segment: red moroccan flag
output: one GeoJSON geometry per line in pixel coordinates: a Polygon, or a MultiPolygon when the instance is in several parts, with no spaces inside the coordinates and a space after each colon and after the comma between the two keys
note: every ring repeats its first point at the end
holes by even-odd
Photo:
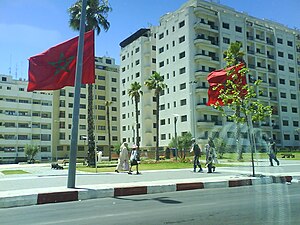
{"type": "MultiPolygon", "coordinates": [[[[55,90],[60,89],[66,86],[74,86],[75,80],[75,74],[77,57],[78,43],[79,36],[52,47],[44,52],[35,56],[29,57],[29,73],[28,71],[29,81],[27,91],[44,90],[55,90]]],[[[84,36],[83,64],[82,73],[82,84],[90,84],[95,82],[95,71],[94,48],[94,30],[87,32],[84,36]]]]}
{"type": "Polygon", "coordinates": [[[245,66],[242,62],[241,64],[223,69],[219,70],[213,71],[208,75],[207,80],[209,82],[209,86],[208,93],[209,100],[206,105],[211,106],[209,105],[214,105],[217,103],[222,106],[224,105],[224,104],[221,98],[219,98],[221,88],[222,89],[224,89],[226,81],[229,79],[234,81],[234,83],[239,85],[239,88],[243,96],[248,93],[246,91],[242,89],[243,87],[246,83],[246,77],[240,75],[239,70],[243,68],[245,66]],[[227,73],[232,70],[234,70],[231,75],[232,76],[228,76],[227,73]],[[237,76],[234,80],[233,77],[234,75],[238,75],[237,76]]]}

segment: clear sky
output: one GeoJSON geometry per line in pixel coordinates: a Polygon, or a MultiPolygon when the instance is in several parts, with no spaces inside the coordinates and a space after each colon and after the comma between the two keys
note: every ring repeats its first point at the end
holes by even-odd
{"type": "MultiPolygon", "coordinates": [[[[76,0],[0,0],[0,74],[12,75],[15,78],[27,78],[28,62],[28,57],[38,54],[59,43],[74,37],[78,35],[79,33],[70,29],[68,24],[69,20],[69,16],[67,10],[76,0]]],[[[107,32],[103,31],[96,38],[96,56],[107,56],[115,58],[118,65],[120,50],[119,43],[139,29],[151,25],[157,25],[161,16],[168,12],[174,11],[188,0],[109,0],[111,6],[113,11],[109,13],[108,20],[112,26],[107,32]]],[[[292,28],[296,28],[300,29],[300,0],[218,0],[221,4],[231,7],[238,11],[245,12],[254,17],[269,19],[292,28]]]]}

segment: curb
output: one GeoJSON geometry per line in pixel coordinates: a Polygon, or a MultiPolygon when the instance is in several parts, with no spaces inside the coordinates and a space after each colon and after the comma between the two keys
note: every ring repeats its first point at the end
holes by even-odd
{"type": "MultiPolygon", "coordinates": [[[[41,192],[37,194],[34,193],[12,194],[2,197],[0,195],[0,208],[4,208],[34,205],[63,202],[77,201],[100,198],[126,196],[169,192],[215,188],[226,188],[265,184],[280,183],[291,183],[293,178],[292,176],[273,176],[267,177],[263,176],[263,177],[244,178],[214,181],[198,182],[178,182],[170,184],[165,182],[156,184],[147,183],[147,185],[138,184],[135,186],[128,184],[123,187],[119,184],[115,187],[105,187],[96,185],[93,189],[89,188],[81,188],[75,189],[62,188],[63,192],[56,188],[49,192],[41,192]]],[[[35,192],[41,190],[32,190],[35,192]]]]}

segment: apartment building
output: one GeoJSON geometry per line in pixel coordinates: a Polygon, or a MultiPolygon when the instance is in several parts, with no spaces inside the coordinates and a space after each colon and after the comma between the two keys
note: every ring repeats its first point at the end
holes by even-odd
{"type": "MultiPolygon", "coordinates": [[[[113,58],[105,57],[95,57],[95,73],[96,75],[95,84],[93,84],[93,94],[94,96],[93,105],[94,124],[95,128],[94,132],[96,145],[98,151],[103,151],[105,155],[108,155],[109,135],[108,129],[110,129],[111,139],[111,145],[113,146],[119,143],[119,67],[115,64],[115,60],[113,58]],[[110,127],[108,127],[107,121],[107,117],[109,115],[110,127]],[[110,102],[108,107],[110,111],[107,111],[106,102],[110,102]]],[[[53,92],[53,125],[55,131],[53,135],[53,158],[68,158],[70,149],[72,121],[74,97],[74,87],[66,87],[64,88],[53,92]]],[[[87,126],[88,118],[88,86],[82,84],[80,96],[79,122],[78,133],[78,145],[77,158],[87,158],[88,142],[87,126]]]]}
{"type": "MultiPolygon", "coordinates": [[[[176,11],[162,16],[158,26],[144,29],[148,33],[138,31],[120,43],[121,48],[120,79],[122,79],[120,89],[122,98],[121,103],[124,108],[123,119],[131,119],[130,111],[134,104],[124,92],[132,82],[137,81],[143,84],[152,71],[157,71],[163,76],[167,86],[160,99],[160,146],[167,146],[175,134],[175,120],[178,136],[190,131],[200,144],[206,143],[208,137],[220,137],[226,140],[229,145],[236,145],[235,126],[217,111],[206,105],[208,98],[207,94],[208,88],[207,76],[211,71],[222,68],[226,65],[223,59],[223,52],[228,49],[230,43],[238,41],[242,43],[242,50],[245,54],[244,58],[250,71],[247,78],[249,83],[261,78],[262,83],[256,91],[260,101],[273,107],[273,113],[271,117],[262,122],[253,124],[257,144],[260,148],[264,148],[265,144],[262,140],[262,136],[272,137],[280,147],[295,147],[300,146],[299,136],[300,106],[300,32],[272,21],[259,19],[225,6],[218,4],[201,0],[189,0],[176,11]],[[138,72],[141,76],[135,76],[138,72]]],[[[148,92],[142,98],[140,107],[141,147],[154,146],[155,134],[152,130],[155,126],[155,117],[153,113],[153,95],[148,92]]],[[[121,120],[121,135],[122,139],[130,140],[134,135],[127,121],[121,120]]],[[[247,130],[245,125],[242,129],[241,145],[246,149],[249,144],[247,130]]],[[[148,90],[143,86],[143,91],[148,90]]]]}
{"type": "MultiPolygon", "coordinates": [[[[62,89],[54,91],[45,91],[27,92],[28,81],[24,80],[14,80],[12,76],[0,75],[0,163],[5,163],[22,161],[26,160],[24,150],[25,144],[38,146],[40,150],[35,159],[42,161],[51,161],[69,157],[74,99],[74,87],[66,87],[62,89]]],[[[108,57],[95,57],[95,72],[96,76],[93,95],[94,94],[93,109],[95,132],[95,140],[98,151],[103,151],[104,155],[108,156],[109,136],[109,132],[111,140],[110,145],[115,146],[120,143],[119,116],[120,111],[119,104],[119,66],[115,64],[115,59],[108,57]],[[109,117],[110,124],[107,123],[109,117]]],[[[77,158],[86,158],[88,147],[87,123],[88,107],[88,90],[87,85],[82,85],[81,89],[80,100],[77,158]]]]}
{"type": "Polygon", "coordinates": [[[24,161],[25,157],[24,148],[27,145],[34,145],[39,147],[39,152],[36,157],[36,159],[46,161],[51,160],[52,134],[53,119],[52,104],[53,97],[52,92],[27,92],[27,81],[21,80],[14,80],[12,76],[0,75],[0,163],[15,162],[24,161]]]}

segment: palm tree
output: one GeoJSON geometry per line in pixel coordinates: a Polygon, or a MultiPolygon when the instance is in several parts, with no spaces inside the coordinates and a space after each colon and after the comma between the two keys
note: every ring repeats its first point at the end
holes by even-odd
{"type": "Polygon", "coordinates": [[[107,122],[108,132],[108,141],[109,157],[109,161],[111,161],[111,135],[110,120],[110,113],[109,108],[112,103],[112,101],[105,101],[106,113],[107,122]]]}
{"type": "MultiPolygon", "coordinates": [[[[107,1],[107,0],[87,0],[86,18],[86,22],[85,31],[89,31],[95,29],[98,36],[101,31],[101,27],[106,31],[110,28],[110,24],[107,20],[108,11],[109,12],[112,10],[107,1]]],[[[95,164],[95,156],[94,152],[95,146],[94,127],[93,114],[93,85],[89,83],[88,88],[88,164],[92,166],[95,164]]],[[[70,15],[69,25],[72,29],[76,30],[80,30],[80,20],[82,1],[78,0],[68,9],[69,17],[70,15]]]]}
{"type": "Polygon", "coordinates": [[[128,88],[128,95],[133,99],[135,103],[135,107],[136,123],[136,139],[137,151],[139,151],[140,141],[139,133],[139,129],[138,110],[138,104],[140,101],[140,96],[144,93],[141,90],[141,84],[138,82],[133,82],[135,83],[131,83],[131,86],[129,90],[128,88]]]}
{"type": "Polygon", "coordinates": [[[145,81],[145,86],[147,86],[149,90],[154,90],[154,93],[156,101],[156,161],[159,161],[159,119],[159,100],[161,92],[168,86],[164,83],[164,79],[159,73],[155,72],[145,81]]]}

